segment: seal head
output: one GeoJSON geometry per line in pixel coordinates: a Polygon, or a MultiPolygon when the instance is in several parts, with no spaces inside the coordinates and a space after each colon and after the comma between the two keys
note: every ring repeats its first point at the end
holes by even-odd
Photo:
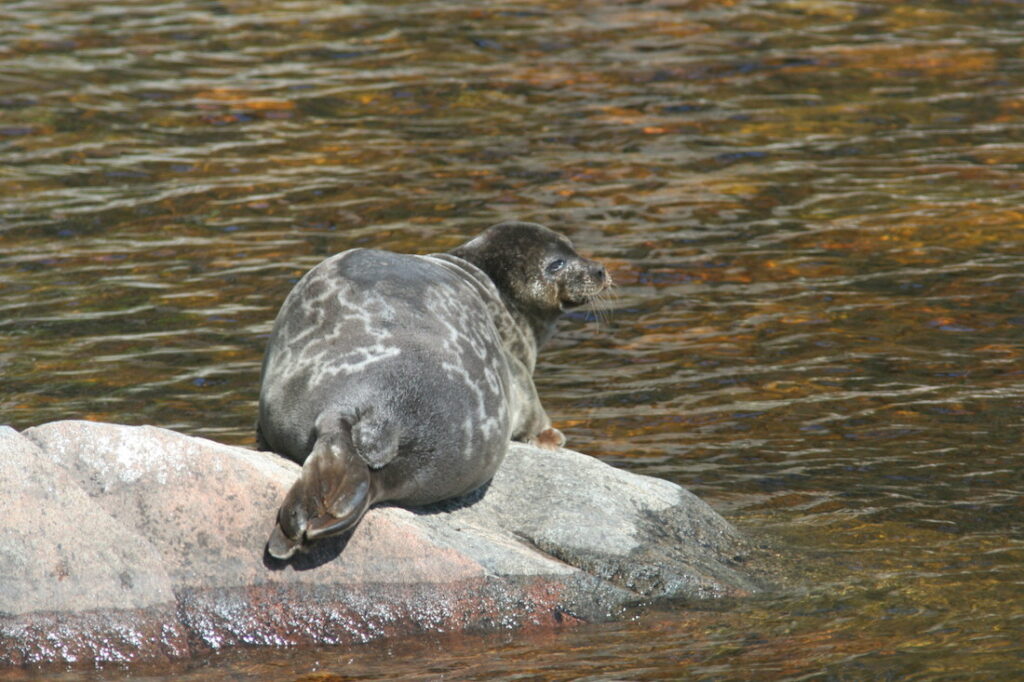
{"type": "Polygon", "coordinates": [[[533,331],[538,347],[553,334],[556,320],[564,311],[587,303],[608,285],[607,273],[600,263],[580,257],[567,237],[536,223],[506,222],[493,226],[471,241],[449,252],[472,263],[485,272],[498,288],[506,305],[513,314],[533,331]]]}
{"type": "Polygon", "coordinates": [[[532,378],[538,346],[551,335],[560,312],[596,297],[609,282],[602,266],[579,256],[565,236],[533,223],[501,223],[451,252],[421,256],[358,248],[338,254],[312,268],[289,293],[275,321],[263,363],[257,433],[259,445],[303,464],[302,472],[282,503],[268,546],[270,555],[284,560],[321,538],[351,531],[372,503],[388,500],[415,507],[466,494],[490,480],[505,455],[510,438],[555,448],[565,441],[540,404],[532,378]]]}

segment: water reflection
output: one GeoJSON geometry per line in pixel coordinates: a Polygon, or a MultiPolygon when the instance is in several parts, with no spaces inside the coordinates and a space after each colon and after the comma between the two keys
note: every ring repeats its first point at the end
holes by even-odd
{"type": "MultiPolygon", "coordinates": [[[[574,446],[631,469],[680,481],[758,534],[770,534],[815,558],[803,590],[710,613],[680,608],[630,624],[543,637],[441,645],[430,651],[440,671],[515,672],[525,650],[549,678],[616,671],[624,677],[660,677],[681,669],[704,676],[852,676],[1007,675],[1020,668],[1019,572],[1024,526],[1019,467],[1024,285],[1020,15],[1015,3],[780,2],[496,3],[161,2],[110,4],[23,2],[0,6],[5,33],[0,49],[0,419],[20,427],[69,416],[158,425],[251,445],[260,356],[275,311],[297,276],[327,255],[357,244],[420,252],[450,248],[488,223],[515,216],[550,223],[607,263],[619,285],[613,308],[599,319],[574,315],[540,360],[539,391],[574,446]]],[[[415,677],[419,660],[370,647],[360,654],[317,653],[323,667],[371,678],[374,670],[415,677]]],[[[315,668],[305,657],[291,666],[273,657],[252,662],[257,677],[315,668]]],[[[255,657],[229,663],[238,675],[255,657]]]]}

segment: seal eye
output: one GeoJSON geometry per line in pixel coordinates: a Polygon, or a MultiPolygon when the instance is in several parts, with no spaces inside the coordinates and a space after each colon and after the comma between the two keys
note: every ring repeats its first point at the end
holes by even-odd
{"type": "Polygon", "coordinates": [[[546,267],[546,271],[550,274],[554,274],[558,272],[563,269],[566,264],[566,260],[560,258],[550,262],[546,267]]]}

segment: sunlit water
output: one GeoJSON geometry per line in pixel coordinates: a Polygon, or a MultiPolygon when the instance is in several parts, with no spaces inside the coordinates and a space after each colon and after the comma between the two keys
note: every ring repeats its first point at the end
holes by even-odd
{"type": "MultiPolygon", "coordinates": [[[[417,638],[346,649],[225,653],[176,667],[127,669],[137,678],[250,679],[526,678],[1009,679],[1024,671],[1024,475],[1021,468],[1024,395],[1024,14],[1017,2],[642,1],[394,2],[360,4],[320,1],[26,2],[0,3],[0,420],[20,428],[65,417],[152,424],[251,446],[261,354],[275,311],[298,276],[325,256],[358,244],[420,253],[447,249],[501,218],[536,219],[568,233],[584,251],[607,263],[618,284],[606,311],[573,313],[541,357],[536,380],[549,411],[576,448],[633,471],[667,478],[690,488],[749,532],[799,558],[800,574],[774,594],[739,603],[667,606],[627,622],[560,632],[417,638]]],[[[117,678],[123,669],[67,676],[117,678]]]]}

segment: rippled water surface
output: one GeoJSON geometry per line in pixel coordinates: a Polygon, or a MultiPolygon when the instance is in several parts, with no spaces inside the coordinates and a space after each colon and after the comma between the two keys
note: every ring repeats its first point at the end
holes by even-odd
{"type": "MultiPolygon", "coordinates": [[[[384,642],[347,650],[230,652],[170,669],[128,669],[137,678],[245,679],[527,678],[1010,679],[1024,671],[1024,475],[1021,468],[1024,395],[1024,14],[1018,1],[878,2],[698,0],[462,2],[396,0],[367,4],[306,0],[56,2],[12,0],[0,7],[0,419],[19,428],[66,417],[153,424],[251,446],[261,354],[275,311],[298,276],[325,256],[358,244],[422,253],[450,248],[492,222],[512,217],[547,222],[608,265],[619,285],[607,312],[573,314],[540,359],[537,387],[573,446],[624,468],[670,479],[693,490],[744,528],[798,556],[803,573],[778,593],[742,603],[667,607],[629,622],[560,632],[384,642]]],[[[120,677],[125,670],[109,669],[71,677],[120,677]]]]}

